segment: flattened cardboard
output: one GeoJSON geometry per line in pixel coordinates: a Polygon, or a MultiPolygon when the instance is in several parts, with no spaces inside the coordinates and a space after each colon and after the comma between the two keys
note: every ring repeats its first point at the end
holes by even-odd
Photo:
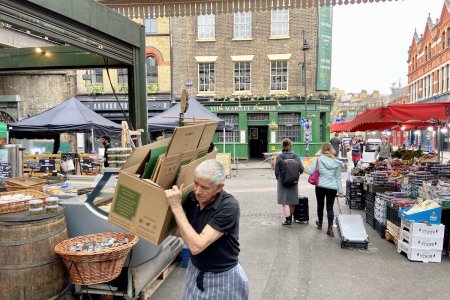
{"type": "Polygon", "coordinates": [[[190,163],[186,165],[180,167],[180,171],[177,179],[176,184],[179,188],[183,183],[185,185],[183,186],[189,185],[194,183],[194,172],[196,167],[202,162],[209,159],[213,159],[215,158],[217,153],[217,149],[214,150],[214,151],[198,159],[197,159],[190,163]]]}
{"type": "Polygon", "coordinates": [[[123,165],[121,170],[129,172],[134,173],[142,174],[146,162],[148,162],[150,155],[150,151],[155,148],[161,147],[170,145],[170,138],[162,140],[143,146],[134,149],[131,155],[123,165]]]}
{"type": "MultiPolygon", "coordinates": [[[[171,139],[163,140],[135,149],[120,171],[108,221],[145,239],[154,244],[160,244],[166,237],[172,233],[176,226],[171,210],[166,201],[164,190],[171,187],[179,171],[182,163],[188,165],[195,157],[199,141],[205,124],[176,128],[174,135],[171,139]],[[167,153],[159,155],[153,170],[156,181],[140,178],[145,169],[145,165],[151,157],[151,150],[155,149],[154,155],[159,147],[168,146],[167,153]]],[[[180,184],[184,182],[183,199],[186,199],[187,194],[193,189],[193,179],[185,176],[180,180],[180,184]]]]}
{"type": "Polygon", "coordinates": [[[170,142],[168,150],[166,156],[168,157],[172,157],[175,155],[180,154],[186,151],[193,150],[197,149],[198,144],[203,133],[204,128],[205,124],[198,124],[200,125],[195,125],[176,128],[170,142]]]}
{"type": "Polygon", "coordinates": [[[195,156],[195,160],[206,155],[214,135],[215,131],[217,127],[217,122],[209,122],[211,123],[206,123],[204,128],[203,133],[200,139],[195,156]]]}

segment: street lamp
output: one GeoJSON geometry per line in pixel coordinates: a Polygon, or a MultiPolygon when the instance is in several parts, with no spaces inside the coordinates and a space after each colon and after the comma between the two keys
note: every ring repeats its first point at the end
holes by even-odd
{"type": "Polygon", "coordinates": [[[305,156],[308,157],[309,155],[309,139],[311,138],[309,132],[309,124],[308,111],[307,88],[306,67],[306,53],[310,48],[310,47],[305,37],[305,30],[302,30],[302,35],[303,43],[302,47],[303,55],[303,73],[304,85],[305,105],[305,113],[307,124],[308,135],[306,136],[305,134],[305,156]]]}

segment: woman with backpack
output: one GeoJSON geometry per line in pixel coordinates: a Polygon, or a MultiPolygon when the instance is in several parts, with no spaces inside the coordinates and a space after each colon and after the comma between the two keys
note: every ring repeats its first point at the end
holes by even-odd
{"type": "Polygon", "coordinates": [[[292,151],[292,142],[288,137],[282,140],[282,153],[277,158],[274,171],[277,181],[277,198],[278,204],[282,205],[285,219],[282,223],[283,226],[290,226],[292,223],[292,217],[295,206],[299,204],[298,182],[300,174],[305,170],[299,156],[292,151]]]}
{"type": "Polygon", "coordinates": [[[341,172],[342,162],[335,158],[335,151],[330,143],[323,143],[321,150],[321,154],[310,167],[308,170],[308,174],[312,174],[317,168],[319,173],[319,179],[315,189],[315,191],[317,202],[317,211],[318,219],[316,223],[317,228],[321,231],[323,222],[323,212],[325,205],[327,210],[328,228],[327,235],[334,237],[333,227],[334,215],[333,207],[336,195],[343,196],[343,188],[341,178],[341,172]]]}

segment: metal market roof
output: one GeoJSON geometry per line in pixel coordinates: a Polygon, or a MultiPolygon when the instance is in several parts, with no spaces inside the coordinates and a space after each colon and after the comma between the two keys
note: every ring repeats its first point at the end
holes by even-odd
{"type": "Polygon", "coordinates": [[[168,17],[169,16],[184,16],[206,14],[211,13],[216,14],[231,13],[241,11],[261,11],[273,9],[304,8],[353,4],[393,1],[399,0],[195,0],[191,1],[187,0],[142,0],[138,1],[134,0],[99,0],[97,1],[111,8],[121,14],[130,18],[168,17]]]}

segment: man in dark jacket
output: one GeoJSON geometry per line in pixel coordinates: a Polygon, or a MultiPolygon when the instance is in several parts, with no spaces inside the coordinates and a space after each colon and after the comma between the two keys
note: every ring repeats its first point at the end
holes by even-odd
{"type": "Polygon", "coordinates": [[[343,145],[341,139],[339,139],[339,133],[335,133],[333,138],[330,141],[331,144],[336,153],[335,156],[338,157],[339,157],[340,149],[344,148],[343,147],[343,145]]]}

